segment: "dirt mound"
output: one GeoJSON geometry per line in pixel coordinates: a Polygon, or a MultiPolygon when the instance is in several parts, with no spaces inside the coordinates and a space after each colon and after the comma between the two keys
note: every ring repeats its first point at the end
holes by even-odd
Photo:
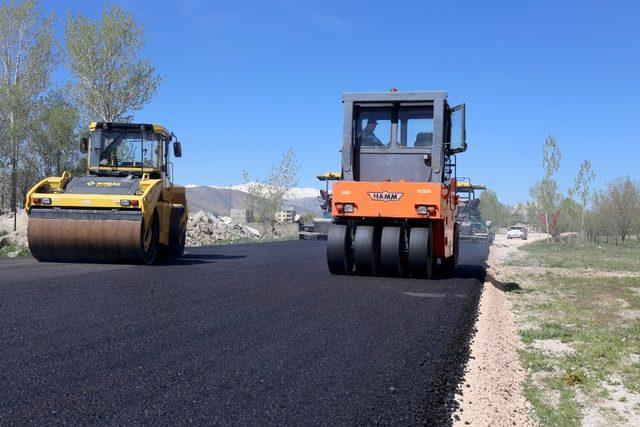
{"type": "MultiPolygon", "coordinates": [[[[9,213],[0,215],[0,233],[8,233],[13,231],[14,221],[14,217],[13,213],[9,213]]],[[[20,209],[17,213],[17,230],[26,232],[27,228],[28,220],[28,216],[24,210],[20,209]]]]}
{"type": "Polygon", "coordinates": [[[201,211],[189,216],[187,231],[186,245],[191,247],[212,245],[222,241],[251,240],[256,240],[260,238],[260,234],[257,230],[242,224],[234,223],[229,217],[217,217],[211,213],[204,211],[201,211]]]}
{"type": "Polygon", "coordinates": [[[27,234],[26,230],[19,230],[17,231],[8,233],[8,234],[0,236],[0,248],[7,245],[13,245],[23,247],[28,247],[27,234]]]}

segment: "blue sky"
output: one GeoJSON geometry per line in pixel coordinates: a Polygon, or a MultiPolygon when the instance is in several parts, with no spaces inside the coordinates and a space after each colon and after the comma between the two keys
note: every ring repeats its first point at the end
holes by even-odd
{"type": "MultiPolygon", "coordinates": [[[[319,186],[314,175],[339,168],[342,121],[342,91],[446,90],[451,104],[466,102],[469,150],[458,157],[458,176],[468,176],[495,189],[503,202],[526,201],[529,187],[542,176],[541,147],[547,134],[555,135],[563,155],[558,178],[564,190],[570,185],[583,159],[590,159],[597,173],[596,186],[623,174],[638,178],[640,155],[637,107],[640,91],[640,6],[633,2],[582,2],[378,1],[136,1],[118,2],[144,25],[147,38],[144,54],[152,60],[164,80],[155,99],[135,117],[138,121],[163,123],[175,132],[183,142],[184,157],[175,164],[178,182],[223,185],[242,182],[242,170],[261,177],[270,163],[276,163],[287,148],[293,147],[302,166],[300,186],[319,186]]],[[[45,1],[45,10],[56,12],[59,37],[68,11],[98,17],[104,1],[45,1]]],[[[55,73],[57,82],[68,78],[64,69],[55,73]]]]}

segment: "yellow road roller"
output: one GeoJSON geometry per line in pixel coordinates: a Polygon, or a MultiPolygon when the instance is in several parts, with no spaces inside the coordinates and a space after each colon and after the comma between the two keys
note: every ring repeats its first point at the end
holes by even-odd
{"type": "Polygon", "coordinates": [[[148,124],[91,122],[89,137],[81,139],[81,150],[87,154],[87,175],[74,177],[67,171],[59,177],[49,177],[37,183],[27,194],[25,208],[29,217],[28,230],[28,242],[31,253],[38,261],[64,261],[115,262],[153,264],[159,256],[180,257],[184,252],[188,212],[185,188],[173,184],[171,153],[176,157],[181,157],[181,145],[174,134],[161,125],[148,124]]]}

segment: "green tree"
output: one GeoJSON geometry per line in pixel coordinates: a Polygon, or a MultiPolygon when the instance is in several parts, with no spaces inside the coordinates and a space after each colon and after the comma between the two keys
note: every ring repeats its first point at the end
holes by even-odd
{"type": "Polygon", "coordinates": [[[141,24],[135,21],[133,15],[127,13],[117,5],[104,7],[101,19],[94,21],[82,16],[68,16],[65,34],[68,67],[75,79],[73,91],[76,101],[87,115],[86,119],[90,119],[110,122],[131,120],[131,113],[141,109],[154,96],[161,81],[160,77],[155,74],[155,69],[147,59],[138,59],[144,43],[143,30],[141,24]]]}
{"type": "Polygon", "coordinates": [[[581,165],[572,187],[570,190],[570,196],[573,197],[574,195],[577,197],[581,207],[581,239],[584,244],[585,222],[585,216],[587,205],[591,197],[591,185],[595,177],[595,173],[592,168],[591,163],[585,159],[581,165]]]}
{"type": "Polygon", "coordinates": [[[601,217],[605,218],[608,223],[610,232],[612,234],[624,244],[628,236],[636,230],[638,217],[640,214],[640,184],[631,180],[629,177],[620,177],[608,183],[603,191],[599,193],[596,207],[599,211],[601,217]]]}
{"type": "Polygon", "coordinates": [[[38,180],[48,176],[60,176],[66,170],[78,173],[81,157],[78,144],[79,136],[79,114],[72,103],[66,98],[63,91],[50,92],[38,108],[37,117],[32,127],[31,137],[28,143],[26,160],[38,180]]]}
{"type": "MultiPolygon", "coordinates": [[[[51,71],[55,65],[54,44],[52,34],[53,16],[45,17],[40,9],[36,7],[36,0],[27,0],[20,2],[12,0],[0,6],[0,69],[0,107],[7,144],[10,172],[11,205],[15,214],[17,210],[18,171],[25,143],[39,96],[48,88],[51,71]]],[[[14,230],[17,225],[14,219],[14,230]]]]}
{"type": "Polygon", "coordinates": [[[557,240],[557,227],[549,228],[550,222],[553,222],[553,217],[559,208],[560,197],[558,193],[558,185],[555,176],[560,167],[561,153],[554,136],[549,135],[546,139],[543,148],[543,165],[544,175],[542,180],[530,189],[530,194],[534,201],[539,218],[543,218],[542,223],[545,228],[547,233],[551,232],[553,238],[557,240]]]}
{"type": "Polygon", "coordinates": [[[294,151],[290,148],[283,155],[279,166],[271,165],[267,177],[260,180],[252,180],[249,174],[245,170],[244,179],[247,184],[249,209],[253,212],[256,221],[261,222],[263,225],[265,236],[269,231],[269,227],[275,223],[275,215],[278,210],[282,209],[284,202],[290,191],[298,183],[300,166],[296,159],[294,151]]]}
{"type": "Polygon", "coordinates": [[[560,203],[559,207],[560,213],[557,225],[558,232],[575,232],[580,225],[578,220],[582,215],[582,206],[570,197],[564,197],[560,203]]]}
{"type": "Polygon", "coordinates": [[[484,190],[480,197],[480,214],[483,221],[491,221],[493,227],[500,227],[508,225],[507,223],[509,214],[508,208],[499,201],[496,193],[491,190],[484,190]]]}

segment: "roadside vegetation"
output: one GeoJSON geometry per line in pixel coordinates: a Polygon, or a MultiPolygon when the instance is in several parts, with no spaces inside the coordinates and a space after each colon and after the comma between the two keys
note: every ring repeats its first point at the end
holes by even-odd
{"type": "Polygon", "coordinates": [[[634,238],[633,240],[627,240],[624,246],[603,242],[595,244],[582,244],[576,239],[561,243],[553,244],[543,241],[534,242],[520,249],[531,256],[526,262],[514,261],[510,265],[530,265],[536,262],[545,267],[573,269],[584,269],[604,271],[617,271],[640,272],[640,241],[634,238]]]}
{"type": "Polygon", "coordinates": [[[142,25],[130,14],[117,5],[106,4],[100,17],[92,19],[79,15],[68,14],[64,27],[64,38],[57,39],[54,29],[56,16],[46,13],[37,0],[19,0],[15,1],[0,1],[0,63],[4,64],[0,69],[0,213],[15,212],[21,208],[27,192],[36,182],[48,176],[60,176],[65,169],[76,174],[84,174],[84,158],[79,149],[79,138],[86,133],[89,121],[131,121],[134,112],[143,108],[154,96],[162,79],[156,72],[150,61],[142,57],[145,37],[142,25]],[[71,78],[65,82],[54,82],[51,76],[64,67],[71,78]]]}
{"type": "Polygon", "coordinates": [[[520,359],[529,373],[524,387],[526,396],[533,406],[535,418],[543,425],[618,425],[622,423],[638,425],[640,418],[640,243],[635,240],[623,246],[614,243],[582,244],[575,242],[559,244],[542,241],[523,246],[520,250],[526,254],[509,263],[508,279],[511,283],[507,286],[516,314],[519,332],[524,346],[520,351],[520,359]]]}
{"type": "Polygon", "coordinates": [[[0,246],[0,257],[22,257],[31,256],[31,253],[28,248],[23,247],[10,244],[6,245],[0,246]]]}
{"type": "Polygon", "coordinates": [[[18,246],[14,244],[7,242],[3,237],[9,234],[4,231],[0,230],[0,257],[4,257],[29,256],[31,255],[30,251],[26,248],[22,246],[18,246]]]}

